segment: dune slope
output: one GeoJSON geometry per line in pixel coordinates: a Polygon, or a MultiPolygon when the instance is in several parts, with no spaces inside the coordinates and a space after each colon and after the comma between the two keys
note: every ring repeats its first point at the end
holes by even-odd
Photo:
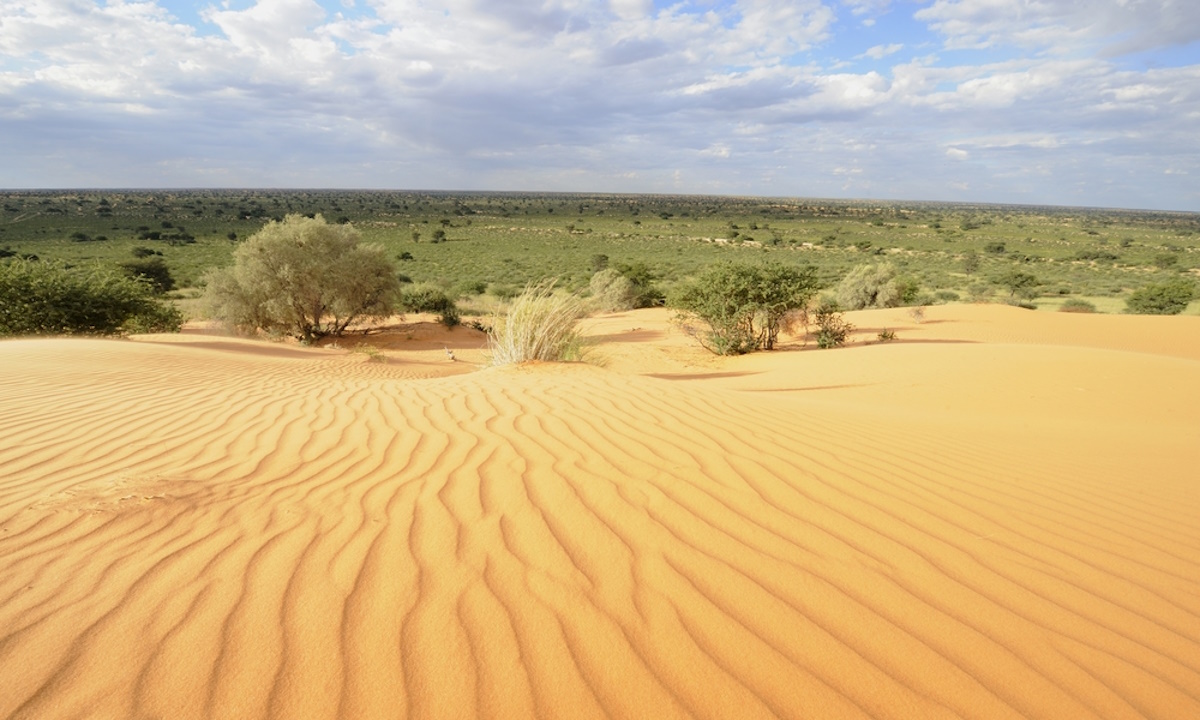
{"type": "Polygon", "coordinates": [[[643,374],[584,365],[538,365],[418,381],[398,357],[386,365],[328,352],[240,353],[211,347],[90,340],[27,340],[0,342],[0,718],[385,718],[467,717],[1200,718],[1200,493],[1197,489],[1200,363],[1189,351],[1021,337],[1022,315],[962,309],[906,334],[937,342],[779,353],[694,365],[649,366],[669,332],[653,314],[616,319],[659,328],[628,339],[643,374]]]}

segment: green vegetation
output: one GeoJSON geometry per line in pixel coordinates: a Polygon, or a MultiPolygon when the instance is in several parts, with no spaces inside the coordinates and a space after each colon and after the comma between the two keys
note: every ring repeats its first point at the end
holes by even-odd
{"type": "Polygon", "coordinates": [[[814,323],[816,327],[816,335],[818,347],[824,349],[829,349],[843,346],[854,329],[853,325],[844,319],[836,302],[826,301],[818,305],[814,313],[814,323]]]}
{"type": "Polygon", "coordinates": [[[280,221],[272,221],[234,252],[234,265],[208,273],[206,297],[215,317],[244,332],[262,331],[291,335],[307,344],[321,337],[341,335],[352,322],[388,316],[394,308],[398,284],[391,262],[386,257],[382,247],[359,245],[359,234],[349,225],[328,225],[320,215],[312,219],[293,214],[280,221]]]}
{"type": "Polygon", "coordinates": [[[449,328],[457,326],[461,323],[461,316],[455,300],[448,295],[444,290],[430,285],[424,285],[400,290],[398,306],[406,312],[420,312],[437,314],[440,323],[449,328]]]}
{"type": "Polygon", "coordinates": [[[1175,279],[1164,282],[1149,284],[1133,292],[1127,301],[1128,312],[1139,314],[1172,315],[1181,313],[1196,296],[1196,286],[1191,280],[1175,279]]]}
{"type": "Polygon", "coordinates": [[[634,306],[653,305],[714,264],[775,262],[794,268],[813,267],[822,288],[832,288],[856,267],[886,263],[895,269],[901,304],[1010,300],[1031,303],[1036,295],[1055,307],[1068,298],[1086,299],[1103,312],[1117,311],[1138,287],[1200,275],[1200,214],[1034,207],[685,196],[327,191],[212,191],[172,192],[0,192],[0,257],[39,257],[77,266],[94,265],[154,279],[165,269],[174,285],[167,297],[184,301],[197,295],[210,268],[230,265],[235,251],[267,224],[293,214],[343,219],[368,243],[381,245],[413,285],[438,287],[455,302],[482,289],[498,300],[511,300],[526,286],[550,277],[571,292],[587,291],[596,273],[612,268],[634,285],[634,306]],[[1012,272],[1034,275],[1038,284],[1017,290],[994,281],[1012,272]],[[130,262],[148,258],[162,259],[135,267],[130,262]]]}
{"type": "Polygon", "coordinates": [[[813,267],[797,268],[777,263],[761,265],[722,263],[711,267],[694,281],[683,286],[670,303],[680,311],[680,325],[707,349],[718,355],[744,354],[759,349],[772,350],[778,336],[793,314],[802,313],[819,288],[816,272],[813,267]],[[697,320],[703,327],[696,327],[697,320]]]}
{"type": "Polygon", "coordinates": [[[497,320],[489,333],[489,344],[492,364],[498,366],[533,361],[563,361],[580,359],[582,351],[578,323],[588,312],[588,303],[576,294],[556,290],[554,281],[549,281],[528,287],[513,299],[505,316],[497,320]]]}
{"type": "Polygon", "coordinates": [[[131,332],[178,332],[183,317],[174,307],[158,301],[151,283],[132,279],[96,265],[73,268],[57,263],[25,259],[8,259],[0,262],[0,336],[68,334],[113,335],[131,332]]]}
{"type": "Polygon", "coordinates": [[[835,288],[834,295],[839,306],[848,310],[855,310],[878,307],[895,307],[902,301],[902,290],[897,280],[895,268],[887,263],[860,265],[851,271],[835,288]]]}
{"type": "Polygon", "coordinates": [[[1071,298],[1064,302],[1059,308],[1059,312],[1084,313],[1096,313],[1097,309],[1093,303],[1081,299],[1071,298]]]}

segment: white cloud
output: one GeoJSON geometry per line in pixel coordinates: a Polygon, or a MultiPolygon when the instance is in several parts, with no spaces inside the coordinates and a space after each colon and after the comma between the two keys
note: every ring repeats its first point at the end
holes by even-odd
{"type": "Polygon", "coordinates": [[[1186,44],[1200,40],[1200,5],[1190,0],[1093,0],[1087,3],[1076,0],[1028,0],[1018,3],[1007,0],[935,0],[934,4],[916,11],[915,17],[930,24],[935,30],[945,36],[949,47],[992,47],[1003,44],[1050,49],[1059,52],[1068,52],[1082,45],[1102,46],[1106,53],[1115,55],[1186,44]]]}
{"type": "Polygon", "coordinates": [[[884,45],[877,45],[870,48],[861,55],[857,56],[860,58],[867,57],[878,60],[890,55],[894,54],[904,48],[904,44],[899,43],[884,45]]]}
{"type": "MultiPolygon", "coordinates": [[[[810,0],[682,1],[657,8],[645,0],[547,0],[535,3],[480,0],[368,0],[331,8],[311,0],[261,0],[241,9],[212,7],[203,28],[189,27],[152,2],[69,0],[0,0],[0,181],[0,186],[254,184],[723,192],[836,196],[852,176],[854,190],[917,198],[1181,206],[1193,201],[1162,170],[1200,174],[1200,64],[1133,72],[1081,48],[1089,43],[1107,48],[1153,34],[1160,20],[1106,9],[1080,14],[1060,0],[1027,1],[1016,14],[1008,2],[936,0],[918,15],[952,43],[1006,44],[1008,60],[979,65],[953,64],[934,56],[909,60],[882,72],[852,72],[829,42],[839,30],[831,4],[810,0]],[[1097,176],[1115,180],[1091,199],[1070,194],[1097,176]],[[1058,32],[1071,52],[1050,53],[1045,39],[1058,32]],[[1047,167],[1045,181],[1028,182],[1026,168],[1047,167]],[[1124,37],[1103,29],[1124,18],[1124,37]]],[[[880,0],[842,2],[859,19],[896,17],[903,5],[880,0]]],[[[907,35],[888,37],[861,55],[879,60],[928,41],[907,35]]]]}

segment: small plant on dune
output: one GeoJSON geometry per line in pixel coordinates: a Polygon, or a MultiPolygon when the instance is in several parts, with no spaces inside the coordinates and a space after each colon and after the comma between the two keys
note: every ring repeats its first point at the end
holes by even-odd
{"type": "Polygon", "coordinates": [[[885,328],[878,333],[877,338],[879,342],[888,342],[892,341],[896,339],[896,335],[894,331],[889,329],[885,328]]]}
{"type": "Polygon", "coordinates": [[[816,309],[813,314],[814,320],[817,330],[817,342],[819,348],[826,349],[840,347],[844,345],[853,330],[854,326],[844,319],[836,302],[824,301],[816,309]]]}
{"type": "Polygon", "coordinates": [[[555,280],[529,286],[512,301],[506,314],[494,322],[489,335],[489,345],[492,365],[505,365],[533,361],[567,361],[581,359],[581,339],[577,324],[588,312],[588,302],[576,295],[555,290],[555,280]]]}
{"type": "Polygon", "coordinates": [[[777,263],[769,263],[761,266],[723,263],[712,267],[693,282],[682,287],[671,302],[680,312],[678,320],[686,332],[694,336],[707,350],[720,355],[738,355],[761,349],[772,350],[781,331],[789,326],[798,315],[802,315],[817,286],[816,271],[811,267],[798,268],[777,263]],[[706,328],[693,327],[691,322],[699,320],[706,328]]]}

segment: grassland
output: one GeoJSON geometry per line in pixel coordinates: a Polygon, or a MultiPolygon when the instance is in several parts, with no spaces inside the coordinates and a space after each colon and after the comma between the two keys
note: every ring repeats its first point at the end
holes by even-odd
{"type": "MultiPolygon", "coordinates": [[[[1143,285],[1183,275],[1200,276],[1200,214],[1044,207],[685,196],[341,191],[196,190],[192,191],[33,191],[0,193],[0,254],[31,255],[73,263],[117,264],[132,259],[136,247],[162,254],[177,282],[179,298],[194,295],[207,268],[230,263],[233,248],[271,219],[294,213],[324,215],[328,220],[353,223],[368,241],[384,244],[404,278],[440,285],[460,295],[488,293],[505,298],[530,282],[554,276],[566,287],[583,287],[599,264],[646,264],[664,290],[716,260],[768,257],[790,263],[816,265],[824,282],[831,285],[856,264],[887,261],[920,287],[923,302],[954,300],[1002,300],[1010,295],[998,280],[1015,269],[1036,276],[1035,305],[1052,309],[1070,297],[1089,299],[1100,311],[1119,312],[1128,293],[1143,285]]],[[[1200,313],[1200,303],[1193,303],[1188,313],[1200,313]]]]}

